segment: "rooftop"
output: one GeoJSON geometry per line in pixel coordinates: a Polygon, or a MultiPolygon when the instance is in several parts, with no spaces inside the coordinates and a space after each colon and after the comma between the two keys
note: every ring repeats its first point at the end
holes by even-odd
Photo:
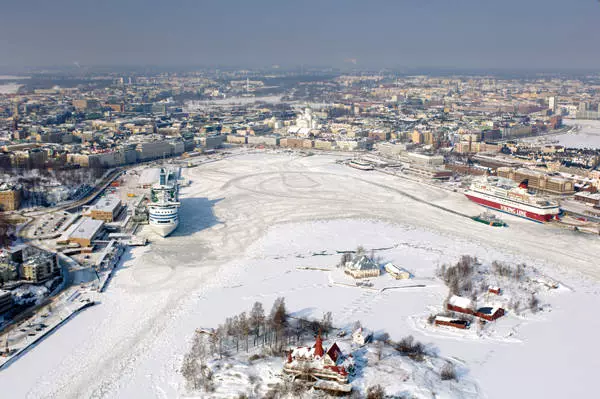
{"type": "Polygon", "coordinates": [[[69,233],[69,238],[75,238],[92,239],[100,230],[103,226],[104,222],[100,220],[95,220],[88,217],[83,217],[75,226],[75,228],[69,233]]]}
{"type": "Polygon", "coordinates": [[[92,210],[95,210],[107,212],[113,212],[120,206],[121,202],[119,198],[115,196],[109,196],[100,199],[93,207],[92,210]]]}

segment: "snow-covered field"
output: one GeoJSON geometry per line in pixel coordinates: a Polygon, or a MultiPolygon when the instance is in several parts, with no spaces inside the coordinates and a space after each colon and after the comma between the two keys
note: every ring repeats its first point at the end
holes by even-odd
{"type": "Polygon", "coordinates": [[[303,157],[256,153],[184,170],[192,185],[183,189],[180,227],[166,240],[144,231],[153,241],[150,246],[131,250],[98,305],[84,311],[0,374],[2,392],[12,398],[69,397],[176,397],[185,395],[184,382],[178,370],[196,327],[213,327],[260,300],[268,310],[276,297],[285,296],[287,309],[320,318],[323,312],[333,311],[334,324],[340,327],[358,320],[375,331],[386,330],[395,340],[407,335],[438,348],[440,354],[464,365],[482,397],[589,397],[595,390],[594,374],[600,365],[600,347],[594,343],[600,324],[593,311],[600,305],[600,267],[597,260],[600,244],[598,237],[575,233],[503,215],[510,228],[492,228],[404,196],[404,192],[473,216],[482,210],[458,194],[375,172],[364,172],[336,164],[333,156],[303,157]],[[510,315],[498,321],[492,338],[425,328],[421,320],[440,308],[448,290],[433,276],[439,264],[455,262],[461,254],[472,254],[484,261],[526,262],[568,288],[539,297],[552,311],[523,316],[510,315]],[[332,267],[340,260],[335,251],[355,248],[386,248],[377,254],[410,270],[424,287],[376,291],[334,285],[328,272],[297,269],[305,266],[332,267]],[[326,256],[312,256],[324,250],[326,256]]]}

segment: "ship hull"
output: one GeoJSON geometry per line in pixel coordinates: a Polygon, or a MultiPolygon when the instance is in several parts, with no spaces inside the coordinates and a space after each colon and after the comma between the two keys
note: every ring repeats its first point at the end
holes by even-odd
{"type": "Polygon", "coordinates": [[[365,171],[369,171],[374,169],[373,166],[369,165],[363,165],[351,162],[350,164],[349,162],[349,166],[353,168],[365,171]]]}
{"type": "Polygon", "coordinates": [[[154,232],[163,237],[167,237],[169,235],[176,229],[178,225],[178,221],[173,221],[175,222],[157,224],[151,223],[150,225],[154,232]]]}
{"type": "Polygon", "coordinates": [[[545,223],[555,218],[558,213],[558,210],[554,213],[540,213],[522,209],[517,205],[514,206],[502,204],[491,199],[483,198],[466,192],[466,197],[470,200],[483,206],[509,214],[527,219],[541,223],[545,223]]]}

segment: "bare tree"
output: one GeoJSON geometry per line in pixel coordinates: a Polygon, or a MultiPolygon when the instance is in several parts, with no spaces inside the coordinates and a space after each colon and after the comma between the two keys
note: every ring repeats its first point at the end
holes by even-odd
{"type": "Polygon", "coordinates": [[[235,341],[236,347],[236,352],[239,352],[239,348],[240,330],[241,330],[240,326],[240,322],[239,315],[238,317],[237,315],[233,317],[231,325],[231,334],[235,341]]]}
{"type": "Polygon", "coordinates": [[[239,316],[238,323],[239,321],[238,331],[239,335],[243,338],[246,344],[246,352],[248,352],[248,337],[250,333],[250,328],[249,321],[247,317],[245,312],[242,312],[239,316]]]}
{"type": "Polygon", "coordinates": [[[338,267],[342,268],[345,267],[346,264],[352,260],[352,256],[351,254],[346,252],[342,254],[338,267]]]}
{"type": "Polygon", "coordinates": [[[0,248],[4,248],[9,247],[12,243],[14,235],[14,227],[9,221],[7,216],[5,212],[0,212],[0,248]]]}
{"type": "Polygon", "coordinates": [[[272,308],[269,319],[270,319],[270,323],[275,333],[275,343],[278,344],[278,339],[285,327],[287,322],[287,315],[285,305],[285,299],[282,297],[278,297],[275,301],[272,308]]]}
{"type": "Polygon", "coordinates": [[[380,361],[382,359],[383,353],[384,343],[383,341],[379,341],[377,342],[376,351],[378,361],[380,361]]]}
{"type": "Polygon", "coordinates": [[[323,316],[321,323],[321,327],[322,331],[325,335],[327,337],[332,328],[333,321],[331,312],[325,312],[323,316]]]}
{"type": "Polygon", "coordinates": [[[383,399],[385,396],[385,390],[379,385],[374,385],[376,386],[371,386],[367,389],[367,393],[366,398],[369,399],[383,399]]]}
{"type": "Polygon", "coordinates": [[[454,364],[447,362],[442,368],[440,372],[440,376],[442,380],[456,380],[457,376],[454,364]]]}
{"type": "Polygon", "coordinates": [[[529,302],[529,307],[533,313],[536,313],[539,309],[539,305],[540,303],[539,299],[534,295],[536,294],[532,294],[530,299],[529,302]]]}
{"type": "Polygon", "coordinates": [[[256,346],[257,339],[259,338],[260,332],[260,327],[264,325],[265,319],[265,315],[262,303],[258,302],[255,302],[252,308],[250,315],[249,323],[251,328],[255,335],[254,344],[256,346]]]}
{"type": "Polygon", "coordinates": [[[206,345],[204,334],[196,332],[193,338],[192,346],[189,352],[184,357],[181,371],[188,384],[195,390],[201,387],[206,389],[210,388],[210,371],[205,363],[209,352],[206,345]]]}

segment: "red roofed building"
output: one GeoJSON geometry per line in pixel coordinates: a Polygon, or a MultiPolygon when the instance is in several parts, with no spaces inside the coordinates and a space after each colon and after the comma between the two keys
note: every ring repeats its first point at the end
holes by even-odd
{"type": "Polygon", "coordinates": [[[312,347],[314,348],[313,355],[316,357],[322,358],[324,354],[324,349],[322,345],[322,340],[320,334],[321,333],[319,333],[316,339],[315,345],[312,347]]]}
{"type": "Polygon", "coordinates": [[[335,381],[344,384],[348,382],[348,373],[345,367],[341,365],[343,355],[337,343],[333,343],[326,352],[320,334],[316,337],[315,344],[311,347],[299,347],[291,349],[287,354],[283,369],[284,372],[297,376],[304,375],[307,373],[316,379],[322,379],[335,381]]]}

